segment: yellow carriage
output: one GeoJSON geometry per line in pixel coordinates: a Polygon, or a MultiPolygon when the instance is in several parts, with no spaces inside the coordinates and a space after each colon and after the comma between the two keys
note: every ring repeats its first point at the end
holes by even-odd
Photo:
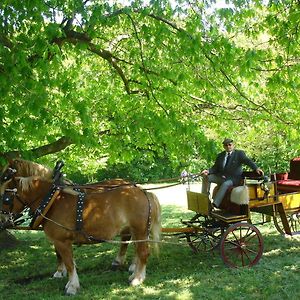
{"type": "Polygon", "coordinates": [[[233,199],[232,194],[234,189],[226,194],[220,210],[213,210],[209,196],[210,195],[188,190],[187,195],[188,209],[194,211],[196,214],[191,220],[182,222],[190,229],[186,234],[187,240],[194,252],[210,250],[220,246],[221,256],[225,264],[231,267],[250,266],[255,265],[261,257],[263,252],[263,241],[261,233],[251,220],[251,212],[261,213],[263,217],[263,222],[267,222],[273,217],[274,223],[279,232],[291,235],[299,233],[300,217],[300,193],[296,192],[286,194],[278,193],[276,181],[267,181],[262,178],[246,178],[244,186],[238,187],[240,193],[240,197],[233,199]],[[246,199],[241,196],[246,194],[246,199]]]}

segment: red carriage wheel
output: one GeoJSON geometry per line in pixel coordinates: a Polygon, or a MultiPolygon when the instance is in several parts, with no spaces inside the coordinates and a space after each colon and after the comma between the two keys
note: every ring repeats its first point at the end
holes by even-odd
{"type": "Polygon", "coordinates": [[[254,225],[248,223],[240,222],[232,225],[228,228],[222,237],[220,244],[221,250],[221,256],[224,262],[227,266],[236,268],[239,267],[249,267],[257,264],[262,255],[263,251],[263,241],[262,236],[260,232],[254,225]]]}

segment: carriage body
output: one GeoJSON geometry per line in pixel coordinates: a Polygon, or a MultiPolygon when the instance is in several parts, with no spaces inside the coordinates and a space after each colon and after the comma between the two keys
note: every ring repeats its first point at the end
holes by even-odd
{"type": "MultiPolygon", "coordinates": [[[[280,218],[283,224],[288,223],[287,217],[291,213],[299,213],[300,209],[300,192],[284,193],[278,193],[276,180],[265,183],[261,180],[255,179],[248,179],[246,178],[244,183],[247,187],[249,200],[248,204],[240,204],[231,201],[231,189],[227,192],[222,202],[220,211],[214,212],[208,195],[198,192],[187,190],[187,205],[188,209],[203,216],[213,216],[229,224],[236,221],[251,221],[251,212],[256,212],[276,218],[280,218]]],[[[287,224],[280,233],[293,234],[295,230],[287,224]]],[[[213,192],[214,194],[216,192],[217,186],[213,192]]]]}
{"type": "Polygon", "coordinates": [[[204,216],[208,216],[210,214],[211,210],[211,203],[207,194],[205,194],[188,190],[187,191],[187,203],[188,209],[200,214],[204,216]]]}
{"type": "Polygon", "coordinates": [[[260,231],[252,224],[251,217],[251,212],[256,212],[262,215],[261,225],[273,219],[275,226],[280,233],[292,235],[297,233],[297,224],[299,224],[300,200],[300,192],[285,194],[279,194],[277,190],[277,185],[276,181],[265,182],[259,179],[246,178],[244,184],[247,189],[248,195],[248,201],[247,205],[242,198],[240,205],[236,199],[233,203],[231,197],[231,191],[228,191],[223,200],[221,205],[220,210],[213,210],[209,195],[197,192],[187,190],[187,203],[188,209],[193,211],[197,214],[189,221],[183,222],[190,228],[196,228],[194,233],[186,232],[188,243],[195,252],[205,249],[211,250],[216,248],[220,248],[222,258],[226,265],[231,267],[246,266],[251,266],[257,263],[262,255],[263,251],[263,240],[260,231]],[[247,240],[250,236],[249,243],[251,248],[247,253],[247,240]],[[198,226],[204,226],[200,231],[198,226]],[[200,245],[204,243],[207,245],[200,245]]]}

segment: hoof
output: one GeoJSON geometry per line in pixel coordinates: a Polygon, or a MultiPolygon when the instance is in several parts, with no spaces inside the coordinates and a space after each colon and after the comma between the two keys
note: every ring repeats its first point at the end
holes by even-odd
{"type": "Polygon", "coordinates": [[[120,269],[121,268],[121,264],[117,261],[115,259],[112,263],[111,268],[112,271],[116,271],[120,269]]]}
{"type": "Polygon", "coordinates": [[[57,271],[53,274],[52,278],[61,278],[66,277],[67,273],[63,271],[61,272],[57,271]]]}
{"type": "Polygon", "coordinates": [[[130,273],[134,273],[134,272],[136,268],[136,263],[135,265],[134,263],[130,265],[128,270],[130,273]]]}
{"type": "Polygon", "coordinates": [[[73,296],[76,295],[80,288],[80,287],[79,283],[78,285],[69,282],[66,284],[65,289],[65,295],[69,296],[73,296]]]}
{"type": "Polygon", "coordinates": [[[68,290],[65,290],[65,295],[68,296],[75,296],[77,292],[77,290],[73,289],[75,290],[70,289],[66,289],[68,290]]]}
{"type": "Polygon", "coordinates": [[[79,289],[80,288],[71,287],[73,286],[69,286],[65,288],[65,295],[68,296],[72,296],[76,295],[79,289]]]}
{"type": "Polygon", "coordinates": [[[130,285],[133,286],[137,286],[142,284],[143,282],[143,280],[142,279],[134,278],[134,279],[130,281],[130,285]]]}

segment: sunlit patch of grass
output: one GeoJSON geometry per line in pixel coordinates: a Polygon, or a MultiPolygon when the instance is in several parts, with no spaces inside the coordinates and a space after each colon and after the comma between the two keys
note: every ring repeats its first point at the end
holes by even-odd
{"type": "Polygon", "coordinates": [[[264,252],[264,256],[270,256],[279,255],[283,252],[282,249],[272,249],[274,250],[266,251],[264,252]]]}

